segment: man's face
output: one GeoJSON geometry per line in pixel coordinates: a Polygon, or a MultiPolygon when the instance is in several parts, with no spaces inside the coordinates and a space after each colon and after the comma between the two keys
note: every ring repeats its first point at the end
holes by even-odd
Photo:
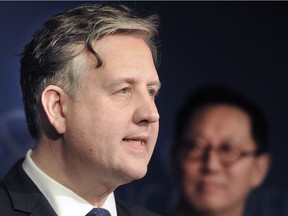
{"type": "Polygon", "coordinates": [[[130,36],[115,36],[108,36],[96,42],[93,48],[100,56],[103,61],[103,66],[100,68],[96,68],[95,58],[88,52],[81,54],[81,59],[85,59],[81,68],[88,71],[84,77],[80,93],[75,101],[70,101],[66,114],[66,122],[65,141],[67,145],[66,157],[72,157],[77,163],[77,169],[85,175],[102,180],[106,183],[126,183],[132,180],[141,178],[146,174],[147,166],[153,152],[158,134],[159,122],[159,116],[155,102],[155,97],[160,87],[159,79],[155,68],[150,50],[143,39],[130,36]]]}
{"type": "Polygon", "coordinates": [[[210,151],[206,152],[206,156],[198,159],[191,160],[191,151],[187,153],[187,157],[182,162],[182,169],[183,173],[182,184],[182,189],[188,201],[197,209],[201,211],[216,212],[233,211],[234,208],[237,211],[243,207],[245,200],[251,189],[260,184],[262,176],[257,178],[258,173],[257,171],[260,159],[251,155],[240,159],[228,164],[224,164],[220,162],[216,149],[223,145],[228,146],[239,149],[240,151],[251,152],[255,151],[256,147],[255,143],[251,135],[251,129],[249,116],[243,111],[234,106],[221,105],[213,105],[202,108],[196,112],[191,121],[186,134],[186,139],[194,143],[210,147],[210,151]]]}

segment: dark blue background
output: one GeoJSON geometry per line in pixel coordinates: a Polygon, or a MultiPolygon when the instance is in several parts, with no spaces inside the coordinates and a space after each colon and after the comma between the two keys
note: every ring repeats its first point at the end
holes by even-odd
{"type": "MultiPolygon", "coordinates": [[[[263,186],[253,194],[248,204],[247,215],[276,216],[283,216],[288,215],[288,211],[285,207],[288,203],[287,190],[288,186],[287,159],[288,145],[287,140],[288,120],[288,44],[288,2],[244,2],[125,2],[125,4],[144,12],[158,13],[161,19],[160,32],[161,45],[160,49],[162,54],[160,67],[158,71],[162,82],[162,88],[157,101],[161,117],[159,139],[151,162],[149,166],[149,173],[141,180],[117,189],[117,194],[123,198],[151,209],[165,215],[173,206],[177,197],[173,181],[171,181],[169,156],[173,135],[173,128],[175,113],[187,95],[201,85],[216,82],[227,83],[258,101],[267,115],[271,130],[270,142],[271,144],[272,164],[270,172],[263,186]]],[[[19,84],[19,55],[22,51],[23,45],[31,39],[31,35],[52,15],[61,11],[85,3],[85,2],[0,2],[0,144],[0,179],[4,176],[7,171],[17,159],[24,156],[28,148],[34,145],[28,133],[25,121],[19,84]]]]}

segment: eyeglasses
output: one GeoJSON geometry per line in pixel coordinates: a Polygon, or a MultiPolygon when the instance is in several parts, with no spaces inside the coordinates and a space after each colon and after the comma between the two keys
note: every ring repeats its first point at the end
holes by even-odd
{"type": "Polygon", "coordinates": [[[215,151],[220,162],[224,164],[229,164],[241,159],[242,158],[250,156],[254,156],[258,155],[256,150],[250,151],[245,151],[240,149],[235,146],[228,144],[223,144],[217,147],[212,147],[211,145],[201,144],[190,142],[186,142],[185,144],[186,148],[182,150],[184,150],[185,158],[192,160],[198,160],[207,158],[208,155],[210,151],[215,151]]]}

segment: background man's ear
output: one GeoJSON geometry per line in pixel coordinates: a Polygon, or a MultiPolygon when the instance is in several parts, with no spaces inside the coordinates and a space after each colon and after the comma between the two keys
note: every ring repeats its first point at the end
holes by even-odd
{"type": "Polygon", "coordinates": [[[270,168],[270,158],[269,154],[262,154],[256,158],[256,163],[255,168],[254,179],[253,183],[254,187],[256,187],[260,186],[265,179],[267,175],[270,168]]]}
{"type": "Polygon", "coordinates": [[[48,85],[44,90],[41,97],[41,100],[44,112],[46,115],[48,120],[57,133],[62,134],[64,133],[66,128],[65,121],[65,115],[63,111],[65,108],[67,101],[68,97],[66,93],[60,88],[58,86],[52,85],[48,85]]]}

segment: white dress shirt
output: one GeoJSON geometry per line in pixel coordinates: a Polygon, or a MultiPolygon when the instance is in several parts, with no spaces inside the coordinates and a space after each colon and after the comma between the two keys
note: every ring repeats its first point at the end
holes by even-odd
{"type": "MultiPolygon", "coordinates": [[[[22,165],[23,169],[36,185],[42,193],[47,199],[50,204],[58,216],[69,216],[71,215],[84,216],[94,207],[86,201],[71,190],[64,186],[59,183],[50,177],[38,168],[31,158],[32,149],[30,149],[27,153],[24,161],[22,165]]],[[[114,192],[110,193],[105,201],[100,207],[106,209],[110,212],[111,216],[117,216],[116,203],[115,204],[114,192]]]]}

